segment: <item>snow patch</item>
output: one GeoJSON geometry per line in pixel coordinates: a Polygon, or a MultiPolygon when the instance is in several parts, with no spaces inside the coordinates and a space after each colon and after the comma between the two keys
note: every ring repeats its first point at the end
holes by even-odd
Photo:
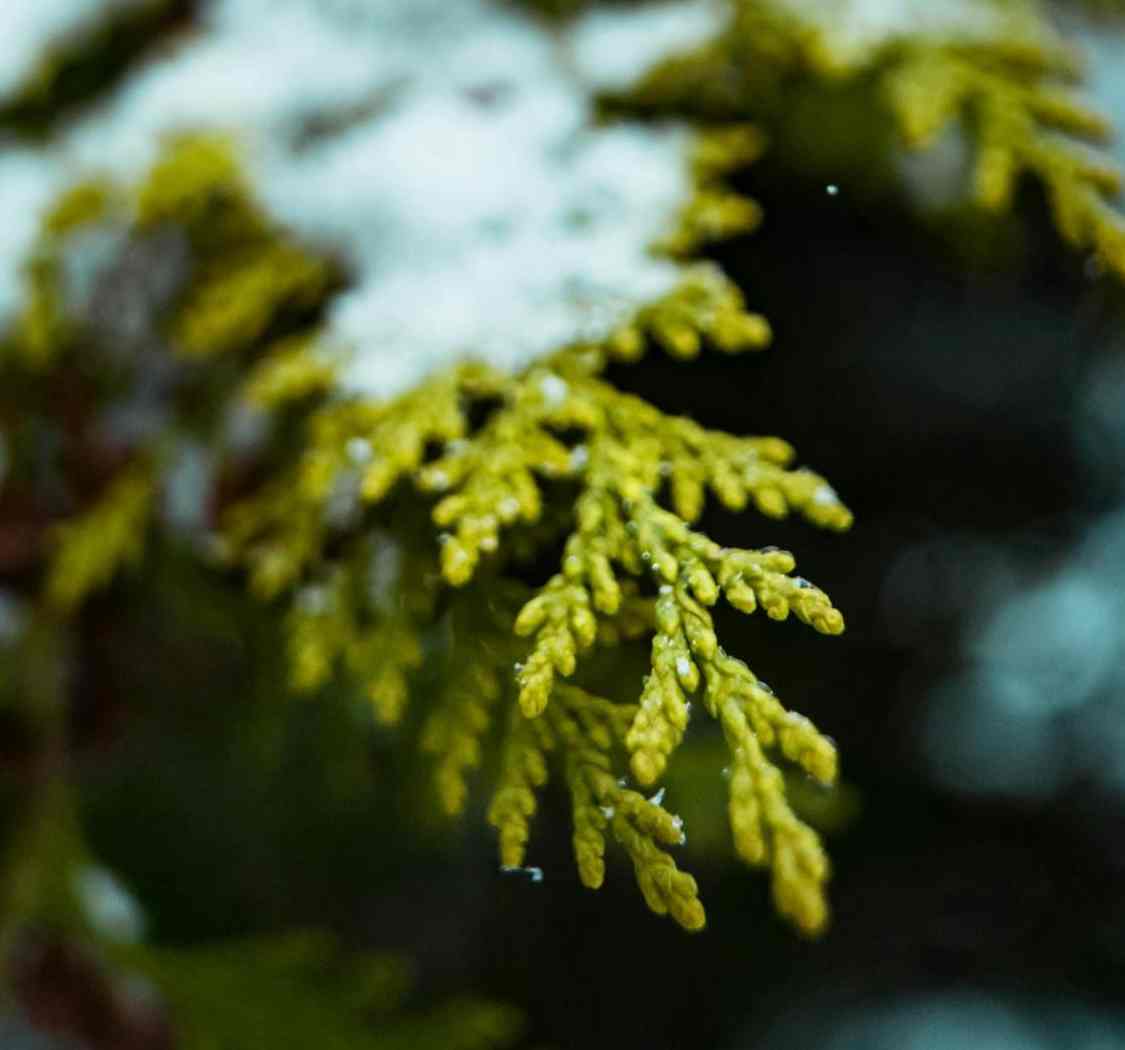
{"type": "MultiPolygon", "coordinates": [[[[350,352],[341,376],[344,388],[379,397],[395,396],[454,359],[473,357],[515,370],[564,344],[602,337],[637,307],[670,291],[679,277],[678,265],[649,253],[689,193],[683,129],[666,127],[592,124],[590,91],[569,57],[578,49],[642,62],[701,30],[706,3],[666,4],[585,20],[559,38],[509,5],[463,0],[213,0],[201,14],[201,30],[138,68],[100,107],[65,131],[50,152],[19,161],[0,153],[0,165],[25,165],[32,174],[5,180],[5,237],[0,254],[0,320],[10,311],[19,289],[14,274],[34,234],[34,218],[61,170],[103,171],[136,180],[156,157],[162,134],[188,130],[227,131],[243,144],[253,183],[268,209],[313,246],[338,253],[349,265],[355,281],[331,306],[327,327],[328,342],[350,352]],[[12,184],[27,204],[9,208],[12,184]],[[633,25],[641,29],[633,46],[623,43],[633,25]]],[[[89,0],[50,0],[51,7],[86,10],[89,0]]],[[[20,47],[32,48],[31,35],[22,34],[20,47]]]]}

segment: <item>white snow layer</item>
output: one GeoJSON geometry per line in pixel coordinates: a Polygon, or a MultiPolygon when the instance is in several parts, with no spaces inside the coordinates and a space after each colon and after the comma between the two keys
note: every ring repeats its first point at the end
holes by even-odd
{"type": "Polygon", "coordinates": [[[64,182],[58,167],[39,153],[24,149],[0,150],[0,333],[18,306],[23,293],[22,282],[23,265],[38,232],[40,215],[64,182]]]}
{"type": "Polygon", "coordinates": [[[585,81],[603,90],[625,89],[664,57],[696,47],[715,37],[725,25],[730,6],[722,0],[674,0],[631,10],[594,8],[578,22],[569,36],[577,69],[585,81]]]}
{"type": "MultiPolygon", "coordinates": [[[[355,268],[356,284],[334,301],[328,324],[330,339],[351,350],[343,385],[378,396],[395,396],[441,365],[468,355],[514,369],[569,341],[602,334],[633,308],[667,291],[677,279],[676,265],[654,258],[648,250],[688,194],[683,131],[667,128],[591,125],[589,89],[575,54],[614,59],[616,74],[643,68],[682,32],[688,45],[698,39],[707,5],[696,1],[586,18],[561,39],[507,6],[472,0],[214,0],[205,10],[202,30],[134,73],[99,109],[69,129],[45,153],[0,153],[5,239],[0,254],[0,320],[16,299],[14,260],[23,257],[34,231],[24,227],[65,173],[98,169],[135,179],[155,157],[162,132],[187,129],[231,131],[242,139],[257,191],[273,214],[312,243],[342,252],[355,268]]],[[[87,13],[94,0],[69,0],[72,17],[87,13]]],[[[68,0],[50,0],[48,6],[63,11],[68,0]]]]}

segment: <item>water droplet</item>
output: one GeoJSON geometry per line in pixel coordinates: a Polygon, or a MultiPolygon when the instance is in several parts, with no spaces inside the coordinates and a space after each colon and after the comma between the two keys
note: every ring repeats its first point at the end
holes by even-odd
{"type": "Polygon", "coordinates": [[[820,504],[830,504],[838,502],[838,496],[834,489],[827,485],[824,485],[815,490],[811,498],[813,503],[820,504]]]}
{"type": "Polygon", "coordinates": [[[0,645],[6,645],[14,643],[20,636],[25,628],[28,619],[27,610],[23,602],[16,598],[13,593],[6,589],[0,589],[0,645]]]}
{"type": "Polygon", "coordinates": [[[662,787],[647,800],[650,804],[658,806],[662,804],[665,794],[666,788],[662,787]]]}
{"type": "Polygon", "coordinates": [[[501,500],[497,508],[501,518],[506,521],[514,520],[520,511],[520,502],[513,496],[508,496],[501,500]]]}
{"type": "Polygon", "coordinates": [[[615,815],[615,808],[612,806],[604,806],[599,808],[603,816],[608,820],[612,820],[615,815]]]}
{"type": "Polygon", "coordinates": [[[759,549],[759,553],[771,553],[780,552],[780,547],[772,545],[768,545],[759,549]]]}
{"type": "Polygon", "coordinates": [[[617,786],[623,788],[627,787],[627,779],[624,777],[622,777],[617,779],[617,786]]]}
{"type": "Polygon", "coordinates": [[[809,581],[802,577],[795,577],[794,582],[799,589],[814,589],[814,585],[809,581]]]}
{"type": "Polygon", "coordinates": [[[326,612],[329,606],[329,596],[326,588],[318,585],[311,585],[301,590],[297,597],[297,604],[300,611],[308,615],[320,615],[326,612]]]}
{"type": "Polygon", "coordinates": [[[834,196],[838,195],[839,191],[839,187],[835,184],[828,184],[825,189],[826,189],[826,193],[830,196],[834,196]]]}
{"type": "Polygon", "coordinates": [[[539,389],[545,400],[549,405],[556,406],[563,402],[569,392],[569,387],[566,381],[553,373],[548,373],[539,381],[539,389]]]}
{"type": "Polygon", "coordinates": [[[731,770],[729,766],[726,766],[721,769],[721,775],[723,779],[729,780],[731,775],[731,770]]]}
{"type": "Polygon", "coordinates": [[[756,683],[758,688],[769,695],[775,695],[774,691],[770,685],[762,679],[758,679],[756,683]]]}
{"type": "Polygon", "coordinates": [[[90,923],[98,933],[109,940],[130,944],[138,942],[144,934],[146,924],[144,915],[138,902],[108,869],[92,865],[85,865],[73,875],[73,887],[90,923]]]}
{"type": "Polygon", "coordinates": [[[357,436],[349,439],[346,444],[346,453],[349,459],[356,465],[364,464],[373,458],[373,447],[367,439],[357,436]]]}
{"type": "Polygon", "coordinates": [[[678,676],[682,679],[687,677],[691,674],[693,667],[692,663],[685,657],[681,656],[676,660],[676,671],[678,676]]]}
{"type": "Polygon", "coordinates": [[[641,555],[642,560],[646,562],[650,562],[652,558],[651,552],[647,551],[643,551],[641,555]]]}
{"type": "Polygon", "coordinates": [[[586,466],[589,460],[589,452],[587,446],[581,444],[576,446],[571,450],[570,457],[570,465],[573,470],[581,470],[586,466]]]}
{"type": "Polygon", "coordinates": [[[443,471],[439,469],[429,471],[427,475],[427,481],[430,487],[434,489],[440,490],[448,488],[450,481],[449,476],[443,471]]]}

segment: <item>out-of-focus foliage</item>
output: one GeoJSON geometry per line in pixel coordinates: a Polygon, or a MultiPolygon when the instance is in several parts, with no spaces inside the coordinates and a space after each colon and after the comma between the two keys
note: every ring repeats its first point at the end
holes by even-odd
{"type": "Polygon", "coordinates": [[[1121,188],[1121,175],[1109,157],[1095,147],[1111,135],[1110,124],[1077,91],[1081,78],[1081,57],[1053,28],[1046,11],[1037,3],[990,0],[980,3],[866,5],[858,2],[824,4],[779,0],[737,0],[726,29],[711,43],[661,63],[630,89],[607,100],[614,107],[684,113],[703,119],[752,119],[763,124],[788,162],[815,177],[887,186],[898,180],[895,149],[956,151],[966,135],[972,155],[956,198],[991,214],[1011,209],[1021,176],[1032,176],[1046,192],[1057,229],[1076,249],[1094,253],[1103,264],[1125,275],[1125,218],[1110,202],[1121,188]]]}
{"type": "Polygon", "coordinates": [[[473,999],[453,1000],[427,1013],[402,1012],[411,982],[410,970],[400,958],[385,955],[347,956],[326,934],[292,933],[267,939],[255,939],[189,949],[131,949],[117,951],[122,969],[148,979],[166,996],[180,1046],[188,1050],[252,1050],[257,1047],[299,1050],[314,1046],[330,1050],[406,1050],[417,1047],[447,1047],[453,1050],[499,1050],[516,1042],[523,1024],[520,1014],[509,1006],[473,999]]]}
{"type": "Polygon", "coordinates": [[[186,17],[195,5],[194,0],[129,0],[108,5],[108,11],[68,34],[48,48],[17,90],[0,100],[0,127],[23,136],[41,136],[51,123],[74,107],[88,104],[129,69],[139,56],[186,17]]]}
{"type": "MultiPolygon", "coordinates": [[[[1107,124],[1072,92],[1078,64],[1029,2],[960,7],[971,33],[951,23],[861,25],[857,5],[742,0],[716,42],[662,64],[606,108],[688,116],[697,123],[690,198],[655,249],[679,267],[680,285],[636,311],[607,336],[569,345],[514,375],[470,359],[385,402],[337,388],[337,359],[321,341],[322,315],[343,280],[340,266],[300,243],[264,214],[229,144],[204,137],[177,138],[138,189],[89,180],[60,198],[27,265],[27,300],[0,346],[3,528],[0,691],[33,756],[4,872],[0,954],[45,929],[97,942],[121,973],[142,973],[162,991],[184,1046],[373,1046],[502,1046],[516,1038],[520,1021],[508,1008],[468,1000],[422,1016],[387,1019],[400,1002],[400,963],[341,955],[332,941],[314,934],[172,949],[138,943],[144,926],[84,842],[74,804],[83,780],[71,752],[68,678],[99,602],[112,602],[126,584],[141,594],[166,562],[200,566],[265,600],[283,625],[289,689],[333,703],[360,692],[378,732],[409,731],[427,760],[437,806],[450,817],[466,811],[478,773],[493,779],[486,816],[498,833],[501,867],[542,878],[529,845],[543,787],[554,777],[570,802],[574,859],[583,885],[603,885],[609,839],[629,858],[646,905],[693,931],[706,923],[697,885],[674,858],[698,818],[698,845],[717,843],[715,814],[722,805],[738,857],[770,871],[775,909],[807,935],[826,928],[829,862],[819,835],[845,827],[856,813],[855,793],[839,785],[835,743],[719,643],[719,603],[838,635],[844,620],[823,590],[799,576],[787,550],[720,546],[700,525],[706,504],[845,530],[852,517],[824,477],[793,466],[794,450],[779,438],[734,436],[669,413],[612,385],[607,373],[658,347],[677,360],[764,347],[771,330],[717,265],[698,259],[707,246],[754,230],[760,209],[730,182],[765,146],[748,117],[768,126],[778,159],[810,179],[849,170],[886,184],[898,177],[897,146],[934,151],[971,142],[965,181],[973,207],[1007,211],[1024,174],[1044,186],[1056,224],[1069,240],[1125,273],[1125,234],[1110,203],[1119,175],[1084,144],[1106,136],[1107,124]],[[694,703],[716,722],[686,739],[694,703]],[[694,789],[707,775],[719,789],[708,811],[694,789]]],[[[10,121],[30,128],[68,101],[74,56],[50,62],[10,121]]],[[[534,4],[559,17],[585,4],[534,4]]],[[[278,723],[291,697],[276,680],[278,723]]]]}
{"type": "Polygon", "coordinates": [[[1034,999],[1010,993],[967,993],[955,990],[941,994],[911,996],[892,1002],[875,1002],[852,1008],[830,1007],[818,1016],[794,1016],[783,1019],[762,1043],[769,1050],[795,1045],[814,1045],[830,1050],[844,1050],[860,1045],[867,1050],[953,1050],[970,1045],[985,1050],[1092,1050],[1119,1045],[1125,1038],[1125,1019],[1111,1010],[1047,996],[1034,999]]]}
{"type": "MultiPolygon", "coordinates": [[[[70,755],[68,696],[82,631],[81,612],[93,594],[111,585],[123,565],[142,560],[146,578],[167,561],[205,554],[210,503],[269,438],[259,425],[249,445],[230,436],[241,409],[237,397],[256,358],[263,362],[252,383],[256,401],[268,401],[280,384],[293,396],[293,368],[276,366],[291,350],[305,320],[334,282],[332,266],[282,238],[250,201],[227,143],[196,138],[174,141],[142,187],[127,193],[105,182],[88,182],[67,193],[44,219],[41,243],[27,270],[28,304],[2,347],[5,387],[0,402],[7,465],[0,494],[5,539],[3,711],[29,734],[27,776],[12,782],[0,888],[0,955],[17,973],[37,944],[83,942],[122,1003],[137,1000],[129,975],[146,976],[181,1045],[201,1048],[275,1046],[505,1046],[517,1038],[522,1021],[511,1009],[468,998],[427,1013],[402,1014],[393,990],[403,982],[402,963],[381,957],[349,962],[322,937],[290,937],[180,949],[145,946],[143,912],[89,852],[75,808],[81,783],[70,755]]],[[[300,379],[300,396],[323,390],[328,375],[300,379]]],[[[281,699],[270,720],[280,725],[286,716],[281,699]]],[[[41,1010],[32,987],[28,1010],[41,1010]]]]}

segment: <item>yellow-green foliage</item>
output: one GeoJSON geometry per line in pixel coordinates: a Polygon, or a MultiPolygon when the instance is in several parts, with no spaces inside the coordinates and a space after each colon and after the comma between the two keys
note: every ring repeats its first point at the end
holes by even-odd
{"type": "Polygon", "coordinates": [[[222,140],[190,137],[173,142],[138,193],[137,220],[138,229],[149,230],[171,223],[186,230],[195,251],[192,281],[184,293],[168,328],[175,349],[188,357],[203,357],[253,347],[282,312],[307,310],[322,300],[333,276],[329,265],[279,234],[253,202],[234,155],[222,140]]]}
{"type": "Polygon", "coordinates": [[[46,600],[51,607],[65,613],[73,611],[93,591],[107,583],[123,565],[135,564],[142,554],[155,487],[152,466],[142,462],[114,480],[100,500],[81,516],[59,525],[56,530],[56,546],[46,583],[46,600]]]}
{"type": "Polygon", "coordinates": [[[250,371],[243,390],[243,396],[248,403],[263,409],[273,409],[304,398],[327,393],[331,387],[336,371],[332,361],[317,352],[315,341],[307,336],[298,336],[279,340],[250,371]]]}
{"type": "MultiPolygon", "coordinates": [[[[825,928],[829,863],[819,836],[792,797],[839,776],[835,745],[720,644],[714,612],[724,602],[742,613],[796,619],[827,636],[843,631],[843,619],[823,590],[798,575],[789,551],[721,546],[698,527],[707,502],[780,520],[793,513],[824,529],[846,530],[852,517],[824,477],[793,465],[795,451],[781,438],[718,433],[618,390],[605,379],[609,364],[637,361],[653,346],[686,361],[709,349],[732,353],[766,346],[771,329],[716,266],[695,257],[709,243],[754,230],[761,213],[727,178],[760,154],[765,137],[743,121],[761,118],[781,150],[815,178],[818,157],[892,169],[894,142],[925,150],[960,127],[975,145],[969,195],[980,208],[1009,209],[1022,175],[1041,182],[1063,235],[1125,274],[1125,227],[1107,199],[1118,190],[1118,172],[1087,145],[1107,135],[1106,123],[1072,92],[1079,68],[1030,0],[991,0],[977,8],[996,18],[989,36],[940,31],[854,34],[855,1],[731,0],[729,25],[713,43],[665,61],[615,103],[702,118],[691,168],[694,193],[654,249],[680,266],[680,284],[597,341],[564,347],[515,376],[468,359],[386,403],[345,395],[335,387],[336,362],[320,343],[315,312],[337,286],[338,270],[275,227],[257,205],[228,144],[199,136],[174,140],[135,194],[93,180],[64,196],[49,214],[27,270],[28,296],[0,362],[43,380],[80,362],[98,378],[97,333],[68,299],[63,261],[77,234],[104,225],[134,247],[172,234],[187,256],[147,350],[175,356],[177,375],[208,382],[218,408],[273,409],[298,447],[263,451],[264,482],[227,512],[215,548],[223,565],[243,568],[255,595],[285,601],[290,686],[314,693],[338,674],[360,689],[380,726],[417,726],[440,808],[451,816],[467,809],[471,779],[497,751],[488,810],[503,869],[525,869],[540,793],[552,777],[570,797],[575,865],[584,886],[602,886],[611,840],[629,860],[646,905],[692,931],[706,924],[697,884],[675,861],[688,829],[663,799],[695,712],[715,720],[725,748],[728,824],[737,856],[769,871],[777,911],[808,935],[825,928]],[[596,660],[627,668],[624,646],[648,645],[648,673],[594,684],[596,660]],[[517,563],[524,578],[558,555],[535,587],[517,581],[517,563]]],[[[493,1046],[509,1040],[518,1026],[510,1012],[467,1006],[370,1038],[358,1019],[387,967],[351,969],[316,939],[181,953],[139,950],[122,958],[167,989],[189,1047],[268,1045],[493,1046]]],[[[160,434],[138,441],[129,461],[77,515],[57,526],[42,593],[55,623],[142,553],[160,495],[161,473],[187,426],[173,407],[160,434]]],[[[536,0],[556,14],[583,6],[580,0],[536,0]]]]}
{"type": "Polygon", "coordinates": [[[433,617],[436,578],[430,558],[407,538],[400,539],[376,530],[353,545],[344,564],[335,567],[323,581],[312,583],[300,591],[289,615],[289,647],[292,685],[299,691],[313,691],[330,679],[337,661],[342,661],[364,690],[378,722],[392,726],[400,720],[408,697],[407,674],[422,662],[422,633],[433,617]]]}
{"type": "Polygon", "coordinates": [[[883,90],[908,145],[917,149],[931,145],[938,133],[961,114],[967,118],[977,146],[971,178],[971,198],[988,211],[1010,208],[1019,178],[1026,173],[1035,176],[1045,189],[1057,229],[1074,248],[1092,251],[1108,266],[1125,276],[1125,217],[1107,201],[1121,189],[1121,173],[1109,158],[1085,144],[1108,138],[1109,123],[1069,89],[1069,70],[1045,51],[1013,56],[1005,62],[952,47],[941,49],[907,49],[885,76],[883,90]]]}
{"type": "MultiPolygon", "coordinates": [[[[815,835],[792,815],[767,747],[827,783],[836,777],[835,751],[807,721],[789,713],[719,646],[708,609],[724,596],[737,609],[783,619],[791,613],[825,634],[842,631],[843,620],[822,591],[797,576],[788,552],[726,549],[691,528],[709,491],[732,510],[752,505],[773,518],[796,512],[824,527],[846,528],[851,518],[823,477],[788,466],[794,452],[778,438],[735,438],[663,412],[606,384],[598,375],[612,356],[636,356],[651,339],[682,355],[695,355],[706,340],[728,350],[757,345],[764,332],[760,320],[744,313],[736,291],[711,268],[690,272],[680,290],[599,344],[570,348],[519,376],[506,378],[478,365],[460,366],[386,405],[346,401],[319,409],[310,420],[307,444],[292,471],[232,513],[228,535],[233,555],[249,564],[256,589],[267,595],[328,570],[331,590],[297,591],[294,631],[298,684],[316,684],[348,650],[352,629],[342,594],[361,569],[325,568],[325,551],[339,531],[331,506],[373,504],[392,497],[402,479],[436,498],[431,514],[440,537],[434,566],[454,588],[504,566],[505,532],[538,524],[554,484],[578,486],[559,571],[504,625],[452,620],[456,656],[449,661],[447,684],[427,722],[423,747],[435,753],[442,806],[453,813],[465,804],[465,772],[479,764],[482,738],[505,686],[520,709],[507,719],[507,742],[489,819],[499,828],[503,866],[522,866],[535,797],[556,754],[574,799],[576,855],[584,882],[599,885],[606,828],[630,855],[648,905],[694,929],[704,922],[693,881],[677,870],[667,850],[683,836],[673,816],[620,783],[610,764],[623,751],[640,786],[655,784],[686,729],[691,694],[723,725],[740,770],[732,782],[732,818],[740,851],[750,862],[772,864],[779,908],[809,933],[823,926],[826,865],[815,835]],[[576,673],[582,655],[597,643],[630,637],[652,625],[652,671],[636,705],[596,698],[562,681],[576,673]],[[482,426],[472,429],[471,406],[480,399],[499,402],[482,426]],[[646,604],[636,594],[634,581],[650,581],[658,594],[646,604]],[[438,444],[445,453],[425,463],[426,448],[438,444]],[[528,639],[520,649],[507,632],[528,639]]],[[[417,660],[418,646],[395,633],[398,665],[417,660]]],[[[393,617],[369,610],[375,631],[398,631],[393,617]]],[[[476,617],[487,600],[470,590],[476,617]]],[[[393,712],[397,716],[403,690],[395,684],[393,712]]]]}
{"type": "MultiPolygon", "coordinates": [[[[781,439],[732,437],[668,415],[604,382],[600,374],[611,360],[636,360],[652,343],[685,360],[709,346],[727,352],[763,347],[770,330],[716,267],[687,259],[700,244],[754,227],[758,208],[723,185],[726,172],[755,156],[763,142],[753,130],[736,125],[700,135],[692,165],[697,193],[658,249],[685,261],[680,286],[632,316],[602,342],[574,345],[514,377],[469,360],[387,404],[337,396],[310,413],[297,460],[227,515],[225,558],[249,567],[252,588],[263,596],[293,592],[289,623],[291,678],[297,690],[315,690],[339,668],[360,684],[379,723],[395,724],[406,708],[411,680],[437,630],[447,632],[447,674],[422,724],[422,749],[431,754],[441,807],[452,814],[465,807],[468,775],[482,763],[489,728],[501,726],[503,759],[488,817],[498,829],[503,867],[521,868],[537,791],[556,762],[573,797],[576,859],[585,885],[601,885],[606,832],[628,854],[649,907],[692,929],[704,924],[692,877],[678,870],[668,850],[684,838],[676,817],[621,782],[615,766],[623,756],[640,788],[655,785],[686,730],[691,694],[722,724],[738,763],[730,810],[740,854],[773,867],[778,907],[808,933],[823,925],[826,868],[815,836],[786,807],[781,775],[763,748],[829,782],[835,775],[835,751],[807,722],[764,700],[749,672],[720,649],[708,609],[723,596],[737,609],[798,618],[828,635],[844,628],[824,592],[792,575],[793,559],[782,551],[725,549],[692,528],[709,492],[732,511],[753,506],[774,519],[793,511],[828,528],[846,528],[851,517],[821,476],[789,466],[794,452],[781,439]],[[589,648],[650,636],[652,672],[633,697],[600,698],[569,682],[589,648]],[[559,570],[537,593],[496,602],[512,555],[537,553],[558,539],[565,546],[559,570]],[[457,587],[477,581],[436,620],[435,583],[457,587]],[[431,504],[432,540],[413,518],[418,499],[403,492],[406,481],[431,504]],[[495,708],[506,699],[511,713],[498,719],[495,708]]],[[[202,267],[170,327],[175,346],[188,357],[228,351],[259,341],[265,320],[296,299],[323,294],[323,269],[272,237],[251,208],[229,154],[215,145],[191,141],[174,146],[141,193],[137,220],[143,228],[176,221],[204,251],[237,237],[251,248],[202,267]],[[283,255],[299,260],[294,270],[271,267],[283,255]]],[[[243,385],[243,395],[260,404],[284,404],[323,390],[332,370],[304,337],[266,352],[243,385]]]]}
{"type": "MultiPolygon", "coordinates": [[[[44,216],[40,239],[27,265],[25,304],[6,343],[0,345],[0,360],[29,375],[45,402],[38,409],[49,413],[60,392],[52,377],[75,369],[110,384],[123,368],[115,347],[102,345],[85,312],[69,300],[62,264],[80,234],[96,227],[124,234],[126,246],[173,232],[187,244],[188,258],[166,314],[157,319],[169,353],[186,361],[262,353],[237,380],[248,402],[268,408],[326,390],[332,369],[300,333],[270,342],[273,328],[322,302],[335,278],[335,268],[282,235],[253,202],[229,143],[217,138],[186,137],[172,140],[135,195],[95,178],[68,190],[44,216]]],[[[150,513],[160,485],[160,469],[174,448],[180,421],[169,420],[164,432],[155,434],[91,504],[58,526],[46,587],[47,601],[59,611],[73,611],[92,590],[107,582],[119,566],[140,557],[150,513]]],[[[20,427],[30,425],[32,404],[26,404],[13,422],[12,441],[20,443],[20,427]]]]}
{"type": "Polygon", "coordinates": [[[857,0],[822,4],[783,0],[732,0],[729,25],[713,42],[661,63],[614,103],[629,108],[684,112],[710,119],[751,119],[763,121],[775,139],[791,146],[792,157],[812,169],[828,166],[837,174],[850,167],[860,179],[872,181],[872,168],[890,168],[892,140],[882,126],[897,128],[897,141],[912,149],[926,149],[953,125],[969,133],[975,153],[966,194],[982,209],[1001,211],[1011,208],[1019,178],[1029,174],[1045,188],[1058,231],[1077,249],[1093,252],[1109,267],[1125,277],[1125,217],[1108,201],[1120,191],[1121,175],[1108,156],[1093,147],[1110,136],[1109,123],[1075,92],[1081,77],[1081,61],[1051,27],[1046,11],[1031,0],[987,0],[955,8],[945,24],[923,20],[920,25],[872,29],[857,0]]]}
{"type": "MultiPolygon", "coordinates": [[[[211,359],[238,357],[246,362],[230,392],[262,407],[307,406],[298,453],[227,515],[220,551],[226,563],[246,566],[253,591],[267,599],[287,592],[291,681],[296,690],[314,691],[339,671],[362,687],[378,723],[399,723],[411,700],[413,676],[428,655],[442,664],[421,722],[421,748],[433,756],[436,792],[445,812],[460,813],[494,727],[502,737],[500,768],[489,811],[505,868],[522,868],[538,791],[554,767],[572,796],[576,864],[586,886],[602,884],[607,837],[624,849],[648,906],[693,930],[705,924],[695,881],[677,868],[671,852],[685,838],[678,818],[641,792],[658,783],[688,727],[692,698],[721,725],[734,759],[729,813],[739,855],[772,869],[777,908],[809,934],[825,924],[827,864],[815,833],[789,809],[779,764],[793,764],[826,784],[836,778],[835,748],[804,719],[789,712],[719,645],[710,611],[722,597],[738,610],[784,620],[791,613],[823,634],[839,633],[844,622],[823,591],[794,575],[795,561],[786,551],[724,548],[693,527],[710,495],[732,511],[752,507],[773,519],[796,513],[822,527],[846,529],[851,517],[823,477],[792,465],[793,449],[777,438],[731,436],[664,413],[604,381],[610,362],[638,360],[651,345],[686,360],[709,348],[731,353],[764,346],[771,331],[716,266],[689,258],[704,243],[753,228],[759,209],[726,186],[724,175],[760,152],[762,139],[740,124],[699,135],[692,170],[697,191],[658,249],[681,262],[682,280],[670,294],[636,311],[602,341],[569,346],[515,376],[472,360],[435,375],[405,395],[385,403],[330,393],[332,364],[317,347],[315,329],[272,342],[275,320],[316,304],[330,291],[332,270],[275,231],[252,201],[230,151],[218,141],[175,140],[140,189],[127,221],[133,238],[174,228],[188,241],[192,263],[162,328],[172,353],[202,369],[211,359]],[[590,651],[642,640],[651,641],[651,674],[617,696],[598,696],[581,683],[590,651]],[[563,550],[556,573],[530,593],[506,575],[516,557],[540,557],[555,544],[563,550]]],[[[72,608],[137,545],[154,491],[118,480],[95,508],[64,527],[66,539],[51,568],[49,592],[72,608]]],[[[85,221],[105,221],[104,212],[74,207],[85,221]]]]}
{"type": "Polygon", "coordinates": [[[179,1046],[187,1050],[231,1050],[259,1047],[281,1050],[424,1050],[431,1047],[443,1050],[496,1050],[516,1043],[524,1027],[523,1017],[514,1008],[482,999],[460,998],[425,1012],[402,1011],[412,976],[401,959],[388,955],[347,956],[326,934],[298,933],[190,948],[126,948],[115,952],[125,970],[150,981],[167,1001],[179,1046]]]}
{"type": "Polygon", "coordinates": [[[765,147],[765,137],[753,126],[735,124],[707,129],[697,133],[691,159],[695,191],[675,221],[673,227],[654,248],[678,258],[688,257],[710,243],[752,231],[760,223],[761,211],[753,200],[732,190],[725,181],[732,171],[752,163],[759,158],[765,147]]]}
{"type": "Polygon", "coordinates": [[[14,335],[9,346],[0,345],[0,358],[7,352],[31,369],[43,370],[53,364],[57,356],[69,342],[73,326],[63,302],[60,267],[71,233],[102,220],[110,206],[112,188],[102,181],[93,180],[78,185],[62,195],[42,218],[40,240],[25,266],[26,302],[16,322],[14,335]]]}
{"type": "MultiPolygon", "coordinates": [[[[84,336],[62,280],[60,264],[77,231],[98,225],[125,233],[134,245],[167,231],[183,236],[189,248],[187,274],[162,325],[173,352],[193,359],[256,348],[280,318],[300,316],[322,302],[337,277],[333,264],[304,250],[277,229],[254,203],[231,145],[221,138],[188,136],[172,139],[133,198],[102,179],[93,179],[65,193],[43,219],[40,240],[26,268],[27,299],[7,350],[29,367],[44,370],[84,336]]],[[[284,391],[296,382],[302,393],[323,388],[323,370],[297,377],[299,357],[291,353],[261,375],[257,397],[272,402],[290,395],[284,391]]],[[[293,351],[295,344],[289,341],[277,349],[293,351]]]]}

